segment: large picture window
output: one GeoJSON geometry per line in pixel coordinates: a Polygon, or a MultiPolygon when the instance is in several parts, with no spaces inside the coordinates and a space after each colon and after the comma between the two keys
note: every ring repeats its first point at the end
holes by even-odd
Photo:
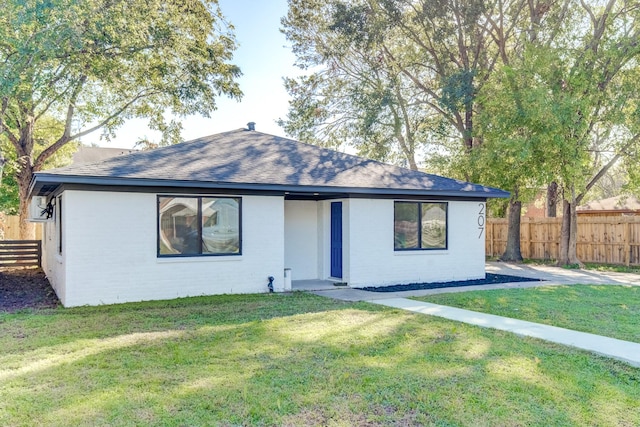
{"type": "Polygon", "coordinates": [[[241,253],[241,199],[228,197],[188,197],[158,196],[158,256],[165,256],[235,255],[241,253]]]}
{"type": "Polygon", "coordinates": [[[394,250],[417,250],[440,249],[447,249],[447,203],[439,202],[435,203],[431,202],[394,202],[394,250]]]}

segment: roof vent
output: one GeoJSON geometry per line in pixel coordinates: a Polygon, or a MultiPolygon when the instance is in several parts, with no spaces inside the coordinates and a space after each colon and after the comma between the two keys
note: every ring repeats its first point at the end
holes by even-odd
{"type": "Polygon", "coordinates": [[[255,124],[257,123],[253,122],[248,122],[250,123],[247,123],[248,130],[251,131],[255,131],[255,124]]]}

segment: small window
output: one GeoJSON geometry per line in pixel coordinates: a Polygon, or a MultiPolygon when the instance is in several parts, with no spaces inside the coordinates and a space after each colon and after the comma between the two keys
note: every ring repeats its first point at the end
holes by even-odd
{"type": "Polygon", "coordinates": [[[219,197],[184,197],[158,196],[158,256],[240,255],[241,251],[241,235],[240,230],[241,198],[219,197]]]}
{"type": "Polygon", "coordinates": [[[448,204],[441,202],[394,202],[394,250],[414,250],[447,249],[447,212],[448,204]]]}
{"type": "Polygon", "coordinates": [[[57,207],[57,211],[55,220],[56,226],[57,249],[59,254],[62,254],[63,250],[63,227],[62,223],[63,219],[63,211],[62,196],[58,196],[56,205],[57,207]]]}

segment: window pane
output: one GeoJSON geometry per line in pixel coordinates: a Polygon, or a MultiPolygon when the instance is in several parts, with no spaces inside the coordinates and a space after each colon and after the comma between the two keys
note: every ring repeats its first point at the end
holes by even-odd
{"type": "Polygon", "coordinates": [[[236,198],[202,198],[202,223],[203,245],[203,253],[208,254],[232,254],[239,253],[240,249],[240,201],[236,198]]]}
{"type": "Polygon", "coordinates": [[[58,213],[56,220],[57,222],[57,236],[58,254],[62,254],[63,250],[62,239],[63,228],[62,224],[63,218],[63,204],[62,206],[63,201],[62,196],[57,197],[58,213]]]}
{"type": "Polygon", "coordinates": [[[447,216],[446,211],[447,207],[447,203],[422,203],[422,236],[421,248],[446,248],[446,239],[447,235],[446,230],[446,220],[447,216]]]}
{"type": "Polygon", "coordinates": [[[402,249],[419,248],[418,235],[419,204],[410,202],[394,202],[394,245],[395,249],[402,249]]]}
{"type": "Polygon", "coordinates": [[[198,198],[170,197],[159,197],[159,222],[160,254],[199,254],[200,247],[197,222],[198,204],[198,198]]]}

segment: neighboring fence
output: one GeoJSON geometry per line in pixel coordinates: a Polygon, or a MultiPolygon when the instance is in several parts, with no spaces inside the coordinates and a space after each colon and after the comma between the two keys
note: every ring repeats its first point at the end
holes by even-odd
{"type": "MultiPolygon", "coordinates": [[[[634,216],[622,217],[618,216],[610,217],[578,217],[577,240],[577,255],[580,261],[607,264],[640,265],[640,217],[634,216]]],[[[521,251],[524,258],[545,260],[558,259],[561,225],[562,218],[531,218],[523,217],[521,221],[521,251]]],[[[486,256],[499,256],[503,254],[506,246],[508,224],[506,219],[488,218],[486,229],[486,256]]]]}
{"type": "Polygon", "coordinates": [[[0,267],[8,267],[41,266],[41,259],[42,249],[40,240],[0,240],[0,267]]]}
{"type": "MultiPolygon", "coordinates": [[[[8,216],[0,213],[0,240],[6,239],[7,240],[17,240],[20,238],[19,227],[20,222],[18,216],[8,216]]],[[[35,223],[35,236],[36,240],[42,240],[42,223],[35,223]]]]}

